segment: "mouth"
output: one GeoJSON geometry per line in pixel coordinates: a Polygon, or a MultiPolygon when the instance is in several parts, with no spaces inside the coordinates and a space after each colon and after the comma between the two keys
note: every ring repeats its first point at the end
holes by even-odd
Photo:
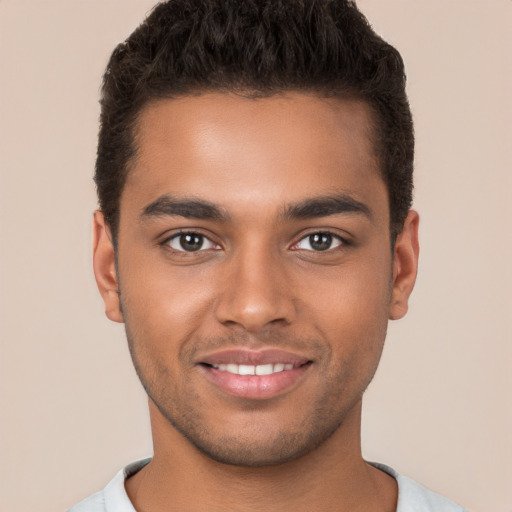
{"type": "Polygon", "coordinates": [[[300,383],[311,366],[314,362],[296,354],[269,349],[264,351],[255,352],[246,350],[231,350],[213,354],[202,359],[199,364],[210,381],[218,390],[229,395],[247,399],[261,400],[275,397],[291,390],[300,383]]]}
{"type": "Polygon", "coordinates": [[[292,370],[298,366],[290,363],[268,363],[270,364],[257,365],[235,364],[219,364],[218,366],[212,365],[211,367],[217,370],[224,371],[232,374],[245,376],[254,375],[260,376],[283,372],[292,370]]]}

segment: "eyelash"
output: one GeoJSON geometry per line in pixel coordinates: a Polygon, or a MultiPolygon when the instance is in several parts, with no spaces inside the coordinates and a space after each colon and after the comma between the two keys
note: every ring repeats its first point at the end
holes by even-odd
{"type": "Polygon", "coordinates": [[[180,253],[189,254],[196,252],[203,252],[202,245],[204,245],[205,241],[209,241],[213,245],[218,246],[211,238],[204,234],[198,231],[190,230],[184,230],[176,233],[171,236],[166,238],[160,245],[165,246],[170,250],[176,253],[180,253]],[[175,240],[179,240],[181,237],[191,235],[201,237],[202,241],[201,247],[199,249],[191,251],[187,251],[183,249],[178,249],[171,246],[171,242],[175,240]]]}
{"type": "MultiPolygon", "coordinates": [[[[317,235],[327,235],[332,238],[332,241],[336,240],[340,243],[334,247],[331,247],[327,249],[322,250],[304,249],[309,252],[321,253],[325,253],[333,251],[340,248],[345,247],[351,244],[344,238],[340,236],[340,235],[329,230],[321,230],[308,233],[300,238],[298,242],[294,244],[294,247],[300,243],[305,240],[311,239],[312,236],[317,235]]],[[[300,248],[296,250],[301,250],[300,248]]]]}
{"type": "MultiPolygon", "coordinates": [[[[160,244],[175,253],[189,254],[197,252],[203,252],[206,250],[218,250],[218,244],[211,240],[211,238],[201,232],[192,230],[183,230],[168,237],[160,244]],[[202,238],[201,246],[196,250],[188,251],[182,248],[180,249],[172,247],[171,242],[175,240],[179,240],[179,238],[188,235],[194,235],[202,238]],[[217,248],[202,249],[202,247],[206,241],[208,241],[217,248]]],[[[332,238],[331,243],[336,240],[339,242],[337,246],[319,250],[309,249],[303,249],[297,248],[293,250],[303,250],[316,253],[326,253],[350,244],[347,240],[338,234],[328,230],[321,230],[308,233],[300,238],[299,241],[292,245],[292,249],[298,246],[302,242],[309,239],[310,240],[309,244],[311,248],[311,237],[315,235],[327,235],[332,238]]]]}

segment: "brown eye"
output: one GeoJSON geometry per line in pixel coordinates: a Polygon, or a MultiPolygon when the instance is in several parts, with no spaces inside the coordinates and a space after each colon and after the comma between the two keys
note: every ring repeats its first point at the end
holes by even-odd
{"type": "Polygon", "coordinates": [[[212,241],[205,236],[199,233],[180,233],[170,238],[167,243],[173,250],[184,252],[194,252],[207,249],[212,249],[216,247],[212,241]]]}
{"type": "Polygon", "coordinates": [[[313,249],[318,251],[322,251],[326,250],[330,248],[332,243],[332,235],[325,233],[318,233],[309,236],[309,244],[313,249]]]}
{"type": "Polygon", "coordinates": [[[318,251],[326,251],[340,246],[344,243],[341,238],[337,236],[327,232],[317,232],[309,235],[300,240],[296,247],[301,250],[318,251]]]}

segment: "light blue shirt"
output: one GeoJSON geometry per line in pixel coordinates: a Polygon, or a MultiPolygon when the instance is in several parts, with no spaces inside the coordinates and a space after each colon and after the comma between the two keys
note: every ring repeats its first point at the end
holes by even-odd
{"type": "MultiPolygon", "coordinates": [[[[383,464],[371,463],[372,465],[394,477],[398,485],[398,500],[396,512],[468,512],[462,507],[438,494],[433,492],[411,479],[401,475],[391,468],[383,464]]],[[[68,512],[136,512],[126,492],[124,484],[125,480],[146,465],[152,459],[145,459],[131,464],[120,470],[109,484],[102,490],[92,495],[71,508],[68,512]]]]}

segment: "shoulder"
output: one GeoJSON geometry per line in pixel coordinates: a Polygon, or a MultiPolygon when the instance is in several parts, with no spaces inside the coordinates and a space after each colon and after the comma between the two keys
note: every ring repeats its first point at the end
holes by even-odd
{"type": "Polygon", "coordinates": [[[131,464],[120,470],[102,491],[96,493],[81,501],[66,512],[135,512],[124,487],[125,479],[134,474],[148,463],[151,459],[145,459],[131,464]]]}
{"type": "Polygon", "coordinates": [[[412,509],[415,512],[467,512],[463,507],[443,496],[430,490],[414,480],[400,474],[388,466],[381,464],[371,462],[372,465],[394,477],[398,485],[398,495],[397,512],[410,512],[412,509]]]}
{"type": "Polygon", "coordinates": [[[106,512],[103,490],[88,497],[81,501],[66,512],[106,512]]]}

